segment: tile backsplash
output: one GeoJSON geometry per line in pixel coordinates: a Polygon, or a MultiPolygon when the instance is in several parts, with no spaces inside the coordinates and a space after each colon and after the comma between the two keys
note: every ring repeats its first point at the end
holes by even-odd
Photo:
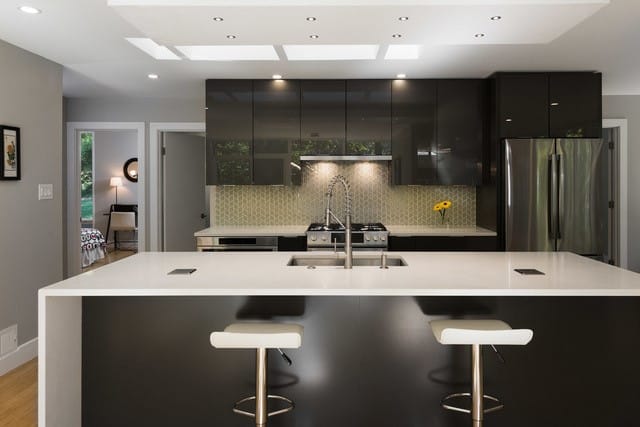
{"type": "MultiPolygon", "coordinates": [[[[305,225],[311,222],[323,222],[327,187],[332,177],[338,174],[345,176],[351,185],[353,222],[379,222],[397,225],[437,225],[440,221],[440,214],[431,210],[434,204],[443,200],[451,200],[452,204],[447,213],[448,222],[453,226],[475,226],[476,198],[475,187],[459,186],[390,186],[390,171],[387,163],[359,162],[342,162],[336,163],[321,162],[304,164],[302,174],[302,185],[290,187],[282,186],[210,186],[212,225],[305,225]]],[[[342,220],[344,216],[344,192],[339,182],[335,187],[331,210],[342,220]]]]}

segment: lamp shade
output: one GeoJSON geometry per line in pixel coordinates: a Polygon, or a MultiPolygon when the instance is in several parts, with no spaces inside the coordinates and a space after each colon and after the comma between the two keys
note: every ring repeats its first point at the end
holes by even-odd
{"type": "Polygon", "coordinates": [[[122,178],[120,177],[111,177],[110,180],[110,186],[113,187],[118,187],[123,185],[122,178]]]}

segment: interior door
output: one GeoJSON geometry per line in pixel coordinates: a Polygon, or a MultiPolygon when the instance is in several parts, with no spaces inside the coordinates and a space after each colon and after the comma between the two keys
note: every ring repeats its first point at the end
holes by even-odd
{"type": "Polygon", "coordinates": [[[552,199],[555,192],[551,189],[553,182],[553,176],[552,172],[555,167],[554,154],[554,139],[513,139],[505,141],[505,235],[506,251],[555,251],[555,237],[552,231],[552,199]]]}
{"type": "Polygon", "coordinates": [[[609,179],[610,175],[606,145],[601,139],[558,139],[556,148],[559,161],[559,200],[558,251],[570,251],[579,254],[600,257],[606,252],[608,241],[609,179]]]}
{"type": "Polygon", "coordinates": [[[205,167],[205,138],[203,134],[198,134],[178,132],[164,132],[163,137],[163,189],[163,251],[196,251],[194,232],[207,227],[209,223],[209,206],[205,183],[206,176],[205,167]]]}

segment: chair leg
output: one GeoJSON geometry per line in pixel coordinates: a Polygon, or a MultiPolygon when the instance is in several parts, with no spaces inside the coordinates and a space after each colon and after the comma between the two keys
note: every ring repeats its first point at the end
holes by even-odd
{"type": "Polygon", "coordinates": [[[268,416],[267,397],[267,349],[263,348],[258,348],[256,352],[256,399],[255,422],[256,426],[261,426],[266,425],[268,416]]]}
{"type": "Polygon", "coordinates": [[[472,347],[472,415],[472,420],[482,422],[484,413],[483,400],[483,377],[482,354],[482,346],[475,344],[472,347]]]}

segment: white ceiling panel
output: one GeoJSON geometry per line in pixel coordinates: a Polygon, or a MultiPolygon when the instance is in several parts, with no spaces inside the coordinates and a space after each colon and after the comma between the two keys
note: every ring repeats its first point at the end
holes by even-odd
{"type": "Polygon", "coordinates": [[[640,44],[640,0],[532,0],[492,1],[470,0],[217,0],[29,0],[28,4],[42,10],[39,15],[27,15],[17,9],[25,3],[19,0],[2,0],[0,4],[0,39],[64,65],[64,94],[73,97],[111,97],[116,96],[194,98],[202,99],[205,78],[269,78],[276,73],[288,78],[392,78],[403,72],[409,78],[484,77],[497,70],[596,70],[604,72],[603,91],[608,94],[640,94],[640,56],[636,53],[640,44]],[[356,44],[379,45],[376,60],[288,61],[282,45],[327,45],[356,44]],[[210,46],[273,45],[279,60],[261,61],[191,61],[176,46],[210,46]],[[148,38],[183,57],[181,61],[157,61],[128,42],[125,38],[148,38]],[[384,59],[390,45],[417,45],[420,53],[417,59],[384,59]],[[152,72],[161,78],[153,82],[146,77],[152,72]],[[214,16],[223,17],[221,22],[212,21],[214,16]],[[503,19],[491,21],[493,15],[499,15],[503,19]],[[318,19],[312,22],[306,20],[310,15],[318,19]],[[398,20],[400,16],[410,17],[405,21],[398,20]],[[485,37],[473,37],[481,32],[485,37]]]}

